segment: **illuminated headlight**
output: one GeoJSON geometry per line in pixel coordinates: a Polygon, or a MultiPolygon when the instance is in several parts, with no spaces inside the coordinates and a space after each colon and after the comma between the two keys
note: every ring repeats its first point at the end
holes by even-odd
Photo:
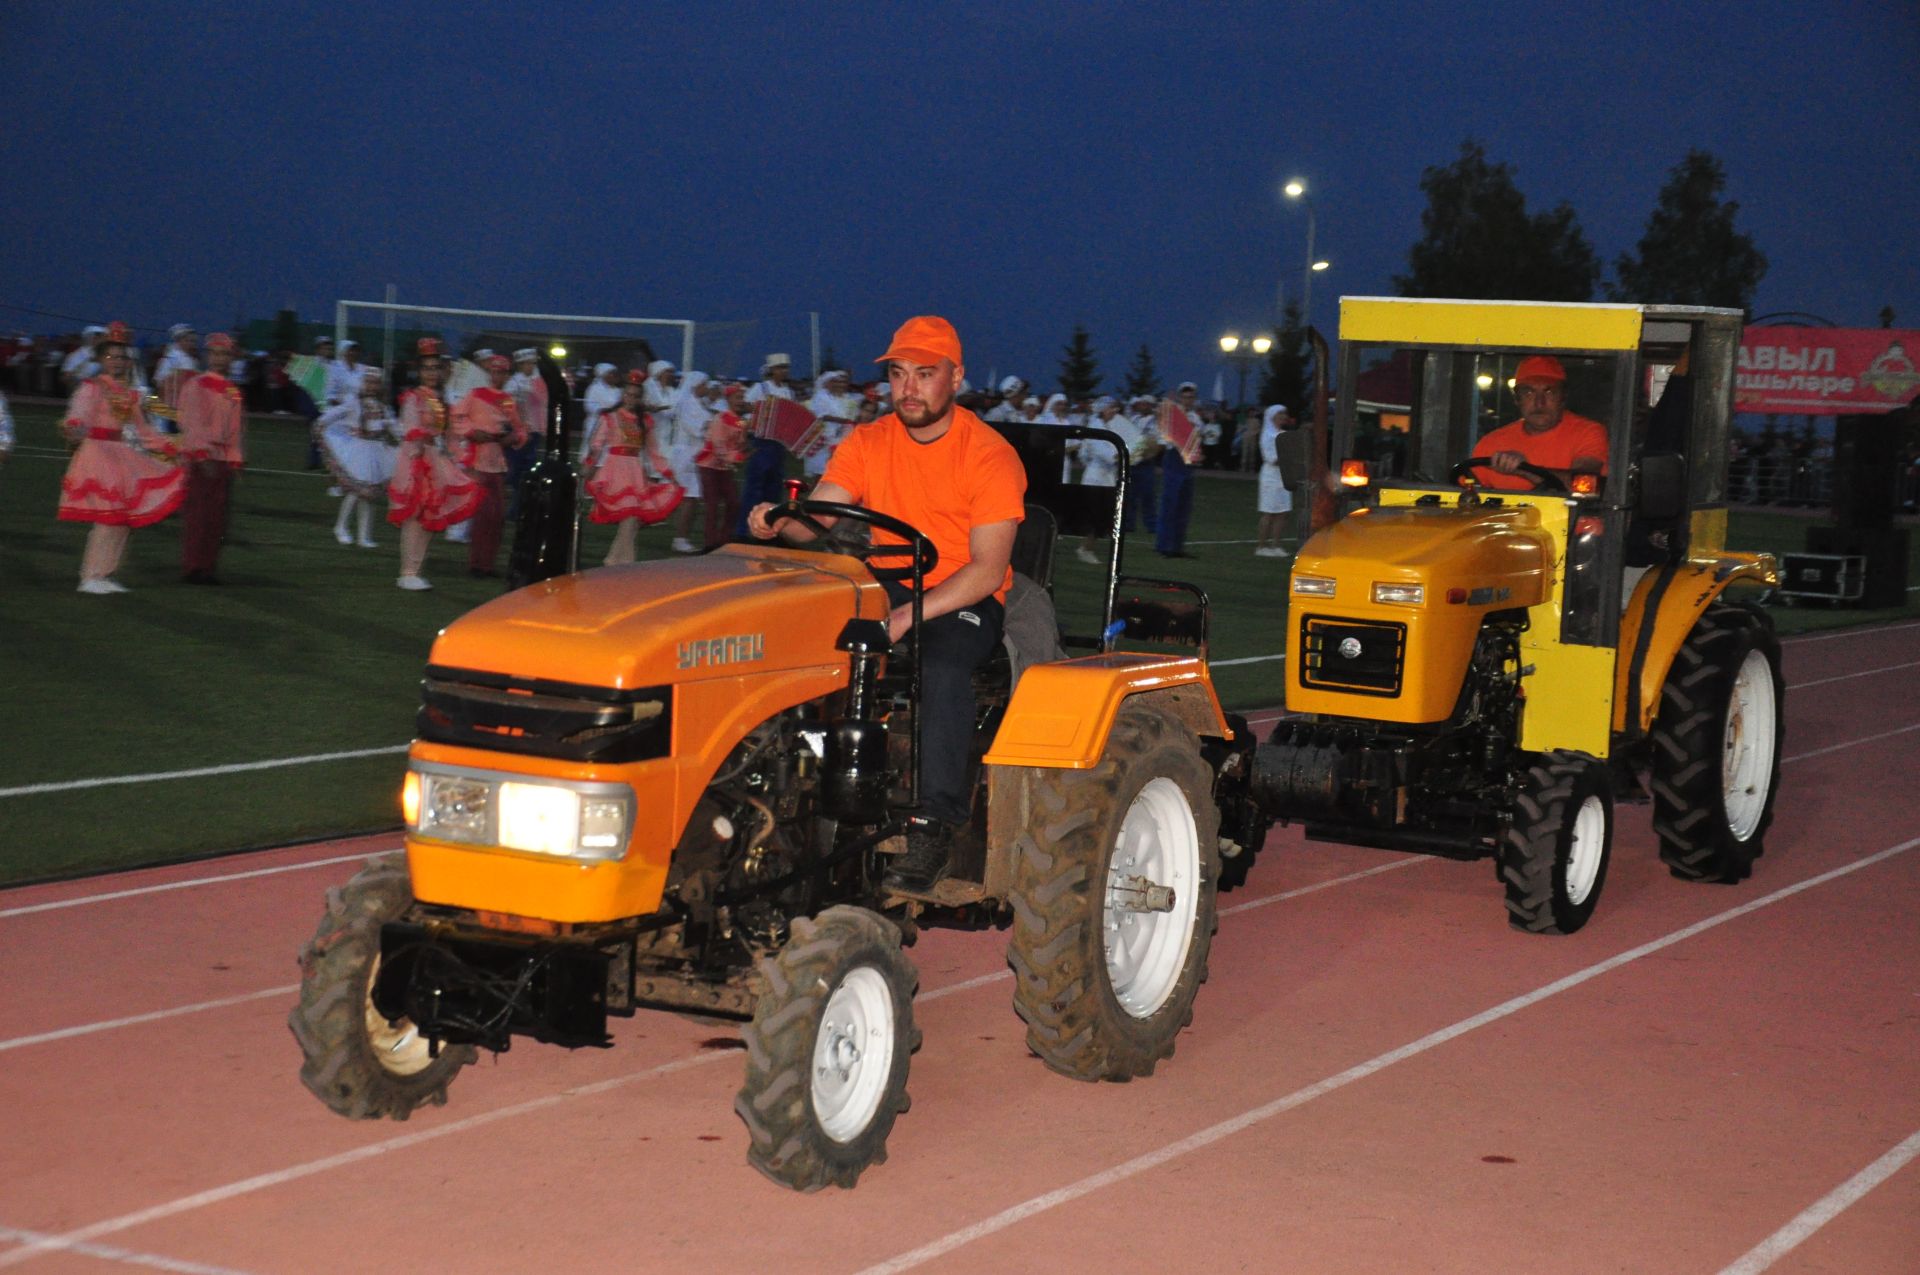
{"type": "Polygon", "coordinates": [[[620,784],[536,780],[493,772],[472,772],[417,767],[410,773],[408,788],[418,787],[418,797],[410,826],[420,837],[523,851],[585,861],[614,860],[624,855],[633,822],[634,802],[631,789],[620,784]]]}
{"type": "Polygon", "coordinates": [[[1376,582],[1372,588],[1372,598],[1375,603],[1410,606],[1419,606],[1424,604],[1424,586],[1385,582],[1376,582]]]}
{"type": "Polygon", "coordinates": [[[1295,574],[1292,578],[1292,590],[1294,594],[1323,597],[1333,597],[1335,593],[1335,578],[1323,577],[1295,574]]]}

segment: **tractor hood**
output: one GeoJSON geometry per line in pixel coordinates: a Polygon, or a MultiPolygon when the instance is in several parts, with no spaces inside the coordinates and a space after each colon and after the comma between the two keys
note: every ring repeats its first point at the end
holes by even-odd
{"type": "Polygon", "coordinates": [[[535,584],[490,601],[454,621],[437,637],[430,656],[432,665],[573,684],[628,689],[846,662],[835,646],[846,620],[856,617],[883,619],[889,610],[884,591],[855,558],[764,546],[728,546],[704,555],[596,569],[535,584]]]}
{"type": "Polygon", "coordinates": [[[1530,504],[1477,505],[1461,506],[1449,503],[1426,506],[1376,506],[1359,510],[1321,530],[1302,547],[1295,563],[1294,574],[1334,578],[1338,604],[1368,602],[1374,582],[1426,585],[1428,608],[1442,601],[1450,589],[1466,589],[1473,606],[1515,607],[1536,605],[1549,595],[1555,556],[1552,538],[1544,527],[1542,509],[1530,504]]]}

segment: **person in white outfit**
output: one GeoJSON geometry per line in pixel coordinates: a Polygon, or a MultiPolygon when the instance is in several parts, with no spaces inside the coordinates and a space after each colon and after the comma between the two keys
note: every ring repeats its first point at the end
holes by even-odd
{"type": "Polygon", "coordinates": [[[666,443],[664,449],[675,481],[682,486],[685,496],[674,514],[674,552],[697,553],[704,547],[694,536],[694,508],[703,507],[708,496],[701,479],[698,458],[704,446],[709,424],[718,411],[715,403],[720,387],[704,372],[689,371],[681,377],[671,416],[655,416],[656,428],[666,443]]]}
{"type": "Polygon", "coordinates": [[[656,359],[648,364],[642,391],[642,409],[649,421],[648,430],[650,437],[660,440],[658,446],[674,473],[674,478],[685,494],[674,512],[672,550],[677,553],[694,553],[698,551],[691,538],[692,520],[699,501],[700,489],[697,471],[690,462],[683,467],[676,454],[680,445],[677,417],[681,395],[681,378],[675,365],[670,360],[656,359]]]}
{"type": "Polygon", "coordinates": [[[595,365],[593,380],[584,393],[584,418],[578,460],[584,461],[587,453],[586,439],[591,436],[603,411],[620,408],[624,390],[622,378],[616,366],[608,361],[595,365]]]}
{"type": "Polygon", "coordinates": [[[756,403],[770,397],[776,397],[794,401],[795,396],[788,382],[791,372],[791,357],[784,353],[769,353],[763,362],[761,379],[747,390],[746,399],[747,403],[756,403]]]}
{"type": "MultiPolygon", "coordinates": [[[[1080,480],[1082,485],[1112,488],[1117,485],[1120,467],[1126,463],[1137,432],[1132,422],[1120,413],[1118,400],[1110,396],[1102,396],[1093,402],[1093,418],[1087,422],[1088,427],[1110,431],[1122,439],[1122,449],[1118,452],[1107,441],[1091,439],[1070,441],[1069,450],[1082,465],[1080,480]]],[[[1097,533],[1089,533],[1075,552],[1082,561],[1097,565],[1105,563],[1105,557],[1096,549],[1101,538],[1097,533]]]]}
{"type": "Polygon", "coordinates": [[[386,399],[384,377],[378,368],[363,368],[353,398],[327,409],[317,421],[318,439],[323,459],[343,494],[334,532],[339,544],[376,548],[370,533],[373,504],[383,498],[395,468],[397,422],[386,399]],[[349,518],[358,512],[357,539],[349,530],[349,518]]]}
{"type": "Polygon", "coordinates": [[[830,368],[820,374],[807,407],[821,423],[820,445],[803,460],[803,472],[813,484],[823,477],[829,460],[835,448],[844,440],[858,418],[858,402],[848,394],[849,374],[843,370],[830,368]]]}
{"type": "Polygon", "coordinates": [[[1266,408],[1259,436],[1260,469],[1258,479],[1258,545],[1254,554],[1264,557],[1287,557],[1290,553],[1280,542],[1285,527],[1286,515],[1292,511],[1292,500],[1278,461],[1278,442],[1281,432],[1291,424],[1285,405],[1277,404],[1266,408]]]}
{"type": "Polygon", "coordinates": [[[180,389],[186,382],[199,374],[201,369],[197,358],[198,334],[190,325],[178,322],[169,329],[169,344],[156,367],[153,380],[157,392],[168,407],[176,406],[180,389]]]}
{"type": "Polygon", "coordinates": [[[1001,380],[998,388],[1001,396],[1000,402],[981,417],[988,422],[1007,422],[1020,419],[1019,406],[1028,384],[1018,375],[1009,375],[1001,380]]]}
{"type": "MultiPolygon", "coordinates": [[[[1074,423],[1071,418],[1069,400],[1062,392],[1049,396],[1034,423],[1047,425],[1066,426],[1074,423]]],[[[1063,460],[1061,482],[1070,485],[1076,481],[1074,475],[1076,448],[1071,442],[1067,445],[1063,460]]]]}

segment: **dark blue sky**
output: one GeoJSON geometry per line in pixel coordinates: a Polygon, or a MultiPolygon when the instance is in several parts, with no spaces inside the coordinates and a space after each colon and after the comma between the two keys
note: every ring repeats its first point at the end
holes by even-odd
{"type": "MultiPolygon", "coordinates": [[[[1772,261],[1756,305],[1869,326],[1889,303],[1906,327],[1920,322],[1920,5],[1890,3],[1606,4],[1224,4],[1159,7],[1030,2],[968,5],[374,4],[29,3],[0,8],[0,303],[157,327],[182,318],[207,328],[286,305],[325,319],[339,296],[377,296],[392,281],[404,302],[729,320],[821,310],[826,341],[845,359],[870,359],[905,315],[940,311],[959,325],[975,377],[1016,370],[1050,383],[1071,325],[1086,324],[1111,378],[1145,340],[1167,376],[1212,381],[1219,332],[1269,322],[1278,282],[1299,291],[1306,217],[1277,191],[1295,173],[1316,192],[1319,252],[1334,264],[1314,282],[1315,317],[1330,331],[1336,295],[1387,293],[1419,228],[1421,169],[1450,161],[1468,135],[1513,167],[1532,208],[1569,200],[1605,262],[1637,241],[1661,181],[1690,146],[1722,157],[1740,222],[1772,261]]],[[[0,327],[48,325],[1,309],[0,327]]]]}

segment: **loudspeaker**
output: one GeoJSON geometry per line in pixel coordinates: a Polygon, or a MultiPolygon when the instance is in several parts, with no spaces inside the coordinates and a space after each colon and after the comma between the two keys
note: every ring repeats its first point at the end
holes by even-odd
{"type": "Polygon", "coordinates": [[[1890,528],[1897,503],[1897,488],[1900,471],[1901,413],[1842,416],[1836,421],[1833,496],[1834,521],[1839,527],[1866,530],[1890,528]]]}

